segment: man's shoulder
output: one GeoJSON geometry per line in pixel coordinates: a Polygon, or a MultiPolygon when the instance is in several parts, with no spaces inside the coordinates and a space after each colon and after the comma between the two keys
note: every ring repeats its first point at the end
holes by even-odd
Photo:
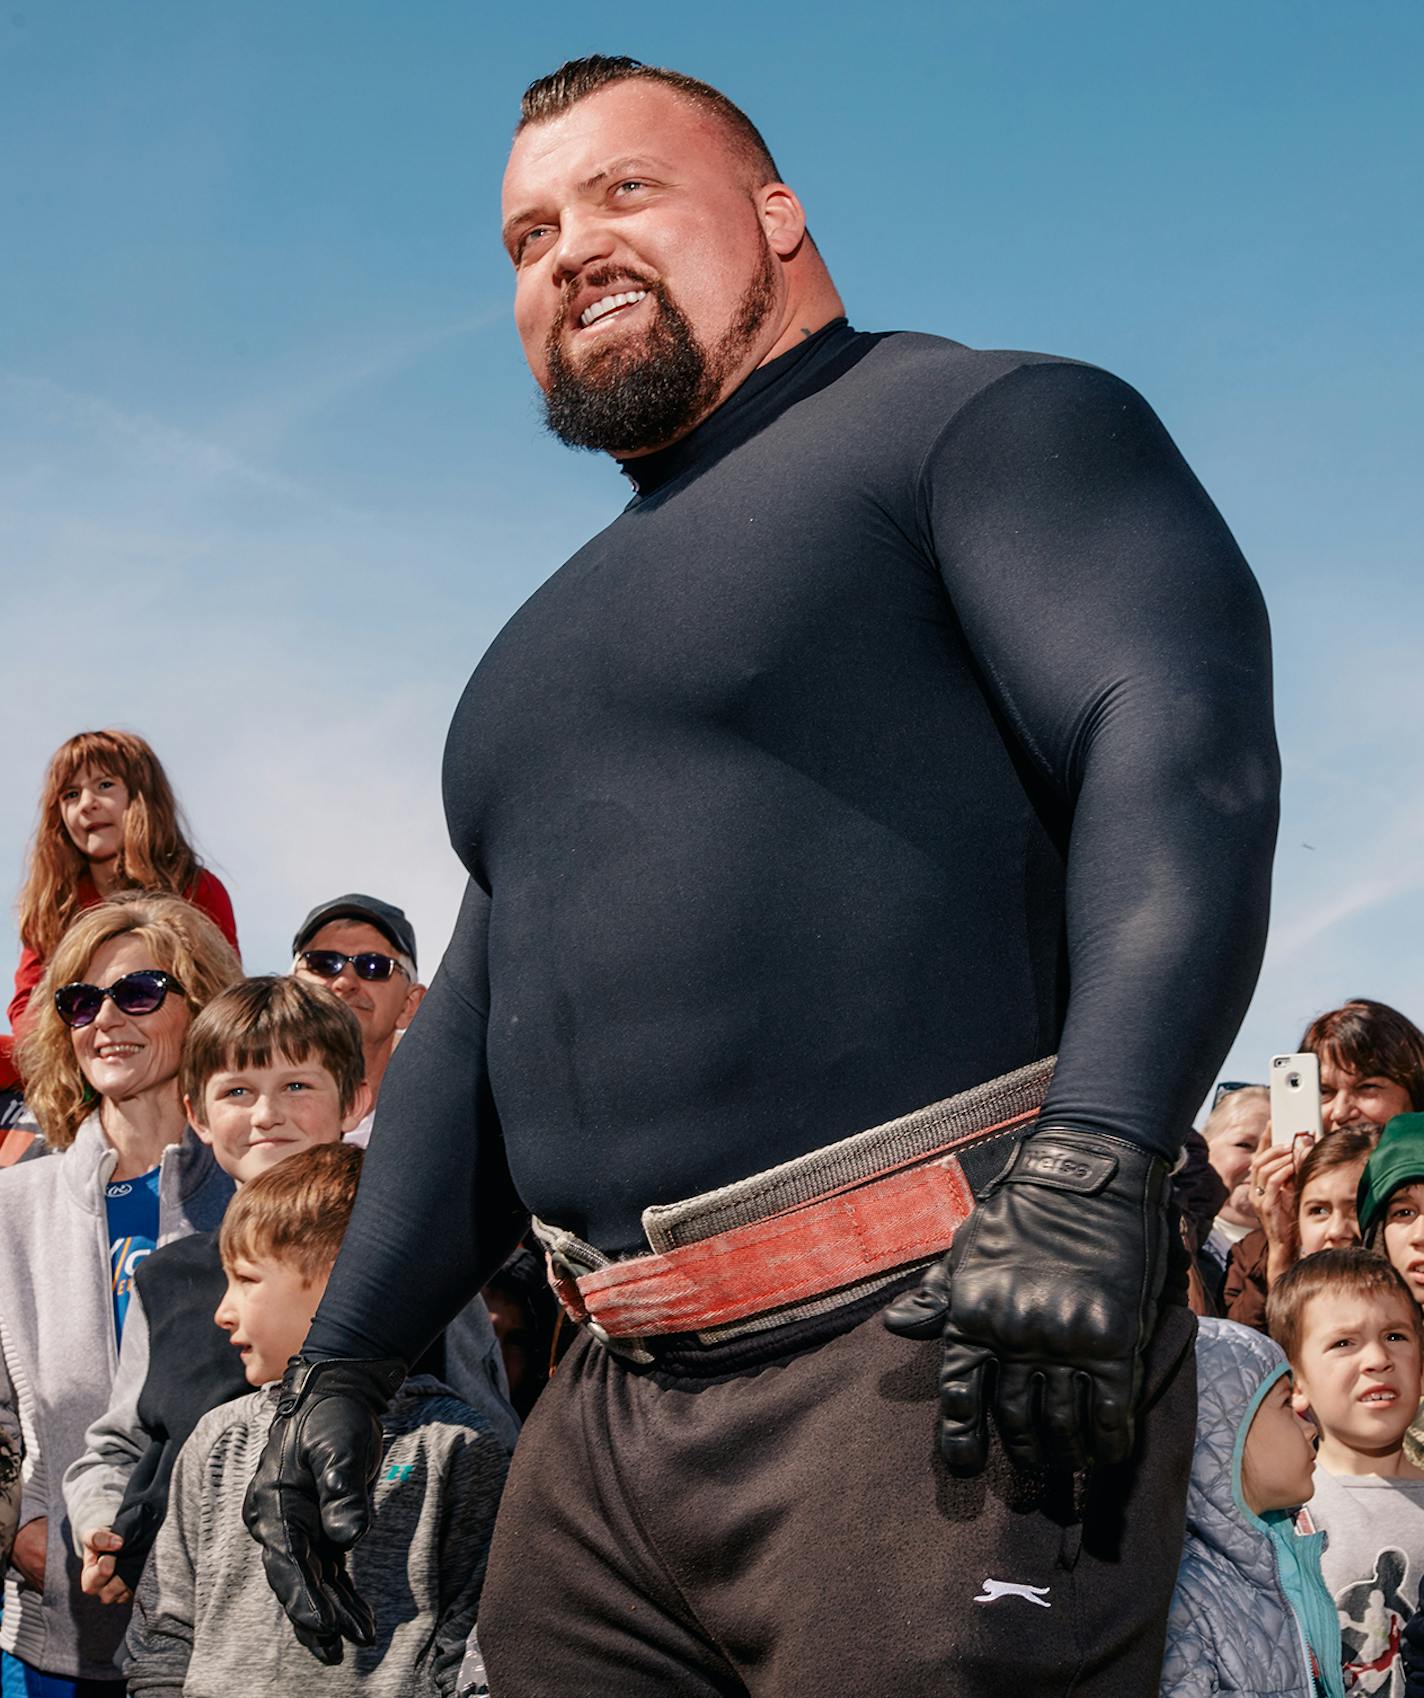
{"type": "Polygon", "coordinates": [[[917,424],[937,434],[962,418],[976,417],[1015,432],[1020,426],[1053,429],[1104,408],[1111,410],[1141,402],[1131,386],[1106,369],[1072,357],[1019,349],[980,349],[927,332],[893,331],[867,335],[870,347],[850,373],[846,399],[861,405],[880,396],[889,414],[898,420],[897,438],[917,424]]]}
{"type": "Polygon", "coordinates": [[[933,384],[950,381],[970,391],[990,386],[1009,374],[1042,366],[1087,371],[1100,370],[1079,359],[1038,351],[1007,348],[980,348],[929,332],[899,330],[870,333],[867,338],[872,344],[861,363],[866,369],[893,374],[900,382],[933,384]]]}

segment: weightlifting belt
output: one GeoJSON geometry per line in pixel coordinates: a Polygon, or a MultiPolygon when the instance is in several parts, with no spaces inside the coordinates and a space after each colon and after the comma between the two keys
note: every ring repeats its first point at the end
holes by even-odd
{"type": "Polygon", "coordinates": [[[650,1252],[615,1261],[562,1228],[534,1219],[534,1229],[545,1249],[550,1280],[566,1312],[608,1347],[636,1362],[654,1361],[650,1342],[680,1334],[711,1344],[822,1312],[866,1294],[943,1253],[972,1210],[976,1193],[1003,1168],[1021,1136],[1032,1126],[1052,1075],[1052,1057],[953,1097],[684,1202],[649,1207],[641,1217],[650,1252]]]}

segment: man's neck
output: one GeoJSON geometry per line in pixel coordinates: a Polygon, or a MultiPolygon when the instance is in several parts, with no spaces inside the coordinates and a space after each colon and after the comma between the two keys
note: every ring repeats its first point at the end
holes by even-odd
{"type": "Polygon", "coordinates": [[[100,1105],[100,1122],[108,1141],[118,1152],[118,1163],[111,1178],[116,1181],[131,1179],[147,1172],[157,1165],[165,1147],[181,1141],[186,1125],[175,1081],[168,1081],[151,1091],[121,1101],[105,1098],[100,1105]]]}
{"type": "Polygon", "coordinates": [[[742,366],[724,383],[713,403],[677,435],[654,447],[631,452],[611,451],[611,457],[620,462],[632,464],[645,455],[661,452],[687,437],[730,399],[753,372],[770,363],[811,337],[834,320],[845,316],[845,308],[833,284],[827,276],[824,287],[807,292],[804,297],[788,303],[776,327],[772,341],[759,352],[753,351],[742,366]]]}
{"type": "Polygon", "coordinates": [[[1397,1446],[1374,1450],[1358,1450],[1325,1433],[1322,1437],[1317,1453],[1317,1465],[1330,1475],[1351,1477],[1374,1476],[1407,1480],[1424,1480],[1424,1471],[1410,1461],[1404,1451],[1402,1435],[1397,1446]]]}
{"type": "Polygon", "coordinates": [[[363,1046],[366,1070],[365,1081],[371,1093],[370,1113],[374,1109],[384,1074],[389,1064],[394,1047],[394,1039],[388,1039],[379,1045],[367,1048],[363,1046]]]}

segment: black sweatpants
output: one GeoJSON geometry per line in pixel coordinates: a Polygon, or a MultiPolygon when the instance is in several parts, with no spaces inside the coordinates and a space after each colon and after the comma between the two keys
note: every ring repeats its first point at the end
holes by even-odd
{"type": "Polygon", "coordinates": [[[497,1523],[480,1612],[479,1637],[493,1698],[829,1698],[838,1694],[919,1698],[1157,1698],[1166,1616],[1178,1565],[1195,1424],[1194,1318],[1184,1307],[1166,1309],[1148,1359],[1146,1410],[1133,1463],[1076,1480],[1014,1471],[995,1442],[986,1474],[969,1482],[949,1476],[934,1445],[938,1344],[903,1340],[882,1327],[883,1293],[840,1331],[767,1358],[768,1345],[738,1344],[743,1365],[726,1368],[727,1347],[641,1370],[624,1364],[585,1334],[572,1349],[523,1430],[497,1523]]]}

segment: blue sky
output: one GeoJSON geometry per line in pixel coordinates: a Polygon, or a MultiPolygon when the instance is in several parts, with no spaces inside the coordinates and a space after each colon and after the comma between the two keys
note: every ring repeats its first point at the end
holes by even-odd
{"type": "MultiPolygon", "coordinates": [[[[1269,957],[1227,1073],[1255,1078],[1315,1012],[1355,993],[1382,997],[1424,1022],[1420,919],[1424,762],[1416,660],[1424,620],[1418,491],[1424,436],[1421,346],[1424,8],[1405,0],[1356,7],[1310,0],[1198,0],[1192,7],[1058,0],[831,8],[738,1],[591,26],[589,8],[552,0],[522,16],[453,0],[105,4],[13,2],[0,16],[0,556],[7,614],[0,875],[17,889],[45,758],[74,729],[113,722],[149,735],[178,783],[202,850],[232,888],[250,969],[282,967],[294,922],[321,897],[365,887],[409,908],[431,969],[448,933],[462,880],[438,811],[443,732],[463,682],[505,617],[625,499],[613,467],[545,438],[509,319],[510,272],[496,241],[498,183],[519,94],[530,79],[585,51],[628,52],[714,81],[752,112],[803,200],[856,323],[1069,354],[1111,367],[1147,394],[1227,517],[1261,579],[1273,617],[1286,792],[1269,957]]],[[[0,936],[0,969],[18,950],[12,926],[0,936]]]]}

